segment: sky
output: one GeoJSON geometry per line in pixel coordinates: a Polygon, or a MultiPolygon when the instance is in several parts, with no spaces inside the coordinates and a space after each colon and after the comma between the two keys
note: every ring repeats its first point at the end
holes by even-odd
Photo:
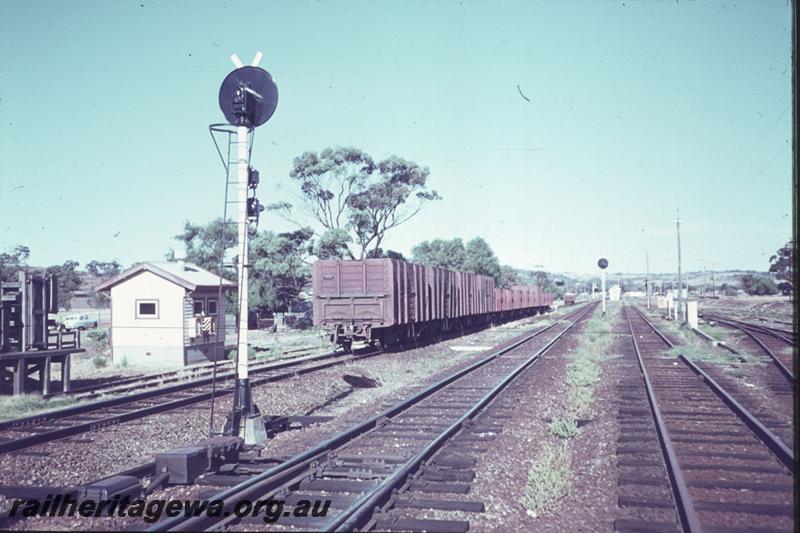
{"type": "MultiPolygon", "coordinates": [[[[288,178],[293,159],[302,153],[337,146],[356,146],[379,160],[395,154],[430,168],[429,185],[444,198],[386,236],[384,247],[407,253],[421,240],[484,237],[504,265],[591,274],[600,255],[609,258],[611,272],[644,272],[646,250],[652,272],[671,272],[677,268],[676,209],[680,209],[683,270],[768,269],[768,258],[793,236],[792,187],[791,4],[785,1],[609,2],[550,1],[268,2],[0,0],[0,251],[27,244],[33,265],[117,259],[126,266],[140,260],[162,260],[186,220],[201,224],[223,214],[224,172],[207,127],[224,120],[217,102],[219,85],[233,66],[228,57],[235,52],[247,65],[258,50],[281,95],[274,117],[256,130],[252,161],[262,177],[257,195],[263,204],[294,200],[298,185],[288,178]]],[[[293,227],[273,213],[263,217],[259,228],[285,232],[293,227]]]]}

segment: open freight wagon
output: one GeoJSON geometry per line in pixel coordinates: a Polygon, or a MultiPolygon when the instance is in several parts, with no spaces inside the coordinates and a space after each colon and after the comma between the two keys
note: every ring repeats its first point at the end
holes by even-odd
{"type": "Polygon", "coordinates": [[[360,260],[325,260],[315,263],[313,272],[314,324],[330,332],[332,342],[349,350],[354,340],[363,340],[384,346],[403,342],[404,340],[437,335],[453,329],[479,327],[496,321],[513,319],[549,309],[547,299],[538,287],[516,287],[509,289],[497,289],[491,277],[414,264],[399,260],[383,258],[360,260]]]}

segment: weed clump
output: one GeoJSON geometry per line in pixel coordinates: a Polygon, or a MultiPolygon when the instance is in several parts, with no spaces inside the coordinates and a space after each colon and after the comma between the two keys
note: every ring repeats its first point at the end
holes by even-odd
{"type": "Polygon", "coordinates": [[[693,362],[708,363],[718,365],[729,365],[741,363],[760,365],[765,365],[765,362],[749,354],[745,353],[734,354],[726,351],[716,350],[703,346],[699,346],[693,344],[674,346],[665,352],[665,356],[677,358],[680,354],[693,362]]]}
{"type": "Polygon", "coordinates": [[[595,384],[599,378],[602,371],[600,366],[589,356],[584,355],[579,357],[571,364],[567,367],[566,378],[567,384],[573,387],[578,387],[591,386],[595,384]]]}
{"type": "Polygon", "coordinates": [[[537,517],[554,508],[558,500],[569,494],[571,487],[570,462],[566,442],[562,445],[557,447],[546,444],[533,461],[528,472],[528,478],[522,502],[524,506],[532,516],[537,517]]]}
{"type": "Polygon", "coordinates": [[[569,439],[577,435],[580,432],[576,419],[569,417],[564,417],[562,418],[555,418],[549,423],[548,427],[553,434],[563,439],[569,439]]]}
{"type": "Polygon", "coordinates": [[[566,396],[566,408],[569,414],[576,418],[584,416],[588,413],[593,401],[593,387],[587,387],[572,387],[568,389],[566,396]]]}

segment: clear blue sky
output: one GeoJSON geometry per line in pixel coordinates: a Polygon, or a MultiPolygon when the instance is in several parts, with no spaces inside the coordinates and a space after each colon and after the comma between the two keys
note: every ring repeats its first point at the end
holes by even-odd
{"type": "MultiPolygon", "coordinates": [[[[216,103],[219,84],[232,67],[228,57],[235,51],[247,64],[258,49],[280,88],[280,101],[273,119],[257,131],[253,164],[262,171],[259,195],[264,204],[289,199],[291,159],[303,152],[342,144],[359,147],[379,159],[394,153],[430,167],[430,184],[445,198],[387,236],[385,247],[405,252],[422,239],[483,236],[505,264],[590,273],[598,256],[608,256],[614,271],[643,271],[646,244],[653,272],[675,270],[675,207],[681,208],[684,269],[767,268],[769,256],[792,236],[791,7],[787,1],[607,2],[360,2],[32,1],[0,0],[0,251],[22,243],[31,247],[31,264],[118,259],[123,263],[162,258],[186,219],[201,223],[221,215],[224,174],[206,127],[223,119],[216,103]]],[[[262,226],[282,231],[290,227],[276,216],[262,218],[262,226]]]]}

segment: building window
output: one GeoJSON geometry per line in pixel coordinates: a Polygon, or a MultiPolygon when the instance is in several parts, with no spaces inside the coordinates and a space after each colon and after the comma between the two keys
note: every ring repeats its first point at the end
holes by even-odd
{"type": "Polygon", "coordinates": [[[152,300],[136,300],[136,318],[146,318],[150,319],[159,317],[159,300],[154,299],[152,300]]]}
{"type": "Polygon", "coordinates": [[[200,298],[198,299],[194,299],[193,304],[193,313],[194,315],[198,315],[204,312],[204,299],[200,298]]]}
{"type": "Polygon", "coordinates": [[[216,315],[217,313],[217,300],[215,299],[208,299],[207,302],[207,313],[210,315],[216,315]]]}

